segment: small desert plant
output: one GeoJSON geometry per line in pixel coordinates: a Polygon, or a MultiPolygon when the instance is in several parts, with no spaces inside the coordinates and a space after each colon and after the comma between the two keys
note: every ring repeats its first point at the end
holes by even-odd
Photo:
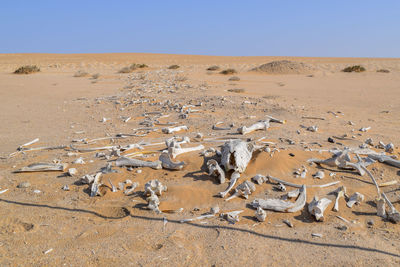
{"type": "Polygon", "coordinates": [[[92,75],[92,79],[97,79],[101,76],[99,75],[101,74],[97,73],[92,75]]]}
{"type": "Polygon", "coordinates": [[[77,71],[74,75],[74,77],[87,77],[89,74],[87,72],[81,70],[77,71]]]}
{"type": "Polygon", "coordinates": [[[244,93],[245,91],[245,89],[240,88],[237,88],[233,89],[228,89],[229,92],[238,93],[244,93]]]}
{"type": "Polygon", "coordinates": [[[209,71],[216,71],[220,69],[220,67],[218,66],[214,65],[209,67],[206,69],[209,71]]]}
{"type": "Polygon", "coordinates": [[[391,72],[387,69],[378,69],[377,72],[384,73],[389,73],[391,72]]]}
{"type": "Polygon", "coordinates": [[[240,78],[236,76],[233,76],[228,79],[230,81],[240,81],[240,78]]]}
{"type": "Polygon", "coordinates": [[[238,72],[234,69],[231,68],[227,69],[226,69],[220,72],[220,74],[229,75],[237,73],[238,72]]]}
{"type": "Polygon", "coordinates": [[[363,72],[367,70],[362,66],[358,65],[353,65],[355,66],[350,66],[343,69],[342,71],[345,72],[363,72]]]}
{"type": "Polygon", "coordinates": [[[177,69],[181,67],[178,65],[172,65],[167,68],[169,69],[177,69]]]}
{"type": "Polygon", "coordinates": [[[119,72],[120,73],[130,73],[137,69],[138,68],[138,64],[134,64],[136,63],[130,65],[130,66],[122,68],[119,72]]]}
{"type": "Polygon", "coordinates": [[[148,66],[149,65],[143,64],[137,64],[137,68],[147,68],[148,66]]]}
{"type": "Polygon", "coordinates": [[[29,74],[33,73],[40,72],[40,68],[35,65],[28,65],[20,67],[13,72],[16,74],[29,74]]]}

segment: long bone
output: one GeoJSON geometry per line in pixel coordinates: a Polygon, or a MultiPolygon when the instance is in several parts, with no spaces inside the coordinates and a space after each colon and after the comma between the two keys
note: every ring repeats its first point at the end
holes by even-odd
{"type": "MultiPolygon", "coordinates": [[[[296,184],[289,182],[283,180],[278,178],[267,175],[267,177],[268,179],[276,182],[281,183],[285,185],[297,188],[301,188],[302,186],[303,185],[296,184]]],[[[331,182],[326,184],[314,185],[306,185],[307,188],[323,188],[335,185],[341,182],[339,181],[334,181],[336,182],[331,182]]]]}
{"type": "Polygon", "coordinates": [[[153,162],[138,160],[139,159],[132,159],[125,157],[121,157],[116,160],[116,166],[119,167],[123,166],[138,167],[149,167],[155,169],[160,169],[162,168],[162,164],[161,161],[158,160],[153,162]]]}
{"type": "Polygon", "coordinates": [[[190,138],[186,136],[183,136],[179,141],[177,137],[173,137],[166,139],[165,143],[167,147],[179,147],[181,144],[190,143],[190,138]]]}
{"type": "Polygon", "coordinates": [[[219,193],[219,196],[223,198],[230,192],[240,177],[240,173],[238,172],[234,172],[231,176],[230,182],[228,188],[227,186],[226,190],[219,193]]]}
{"type": "Polygon", "coordinates": [[[363,167],[362,166],[366,167],[367,166],[375,162],[373,159],[369,158],[363,159],[357,154],[356,153],[357,161],[356,163],[348,162],[346,162],[346,166],[352,167],[353,168],[362,176],[366,175],[365,174],[365,171],[363,167]]]}
{"type": "Polygon", "coordinates": [[[257,130],[267,130],[270,126],[269,120],[265,120],[267,121],[260,121],[248,127],[244,126],[243,126],[237,129],[238,133],[244,135],[257,130]]]}
{"type": "Polygon", "coordinates": [[[56,171],[64,171],[68,165],[69,164],[43,163],[34,163],[15,171],[14,172],[14,173],[31,172],[37,172],[56,171]]]}
{"type": "Polygon", "coordinates": [[[227,127],[222,127],[216,126],[225,122],[218,122],[216,123],[212,126],[213,131],[214,130],[231,130],[234,126],[233,122],[232,124],[231,124],[227,127]]]}
{"type": "Polygon", "coordinates": [[[255,208],[262,207],[260,208],[265,209],[272,210],[282,212],[296,212],[300,210],[305,206],[306,202],[306,187],[307,186],[303,185],[300,190],[299,195],[297,199],[294,203],[292,202],[286,201],[279,199],[256,199],[250,203],[255,208]]]}
{"type": "Polygon", "coordinates": [[[313,199],[311,202],[308,206],[308,211],[315,217],[317,221],[324,221],[324,214],[323,214],[325,210],[332,201],[330,199],[324,198],[320,199],[316,196],[315,195],[313,199]]]}
{"type": "Polygon", "coordinates": [[[386,201],[391,211],[387,212],[387,218],[393,222],[395,223],[399,223],[400,221],[400,214],[395,208],[384,192],[382,192],[382,195],[383,197],[386,201]]]}
{"type": "Polygon", "coordinates": [[[386,163],[387,164],[395,167],[400,168],[400,160],[393,159],[392,157],[385,155],[380,154],[376,154],[370,153],[372,154],[368,154],[368,157],[378,161],[382,163],[386,163]]]}
{"type": "Polygon", "coordinates": [[[204,149],[204,147],[203,145],[199,145],[195,147],[179,148],[181,147],[169,147],[168,150],[169,154],[174,158],[179,155],[185,153],[196,151],[204,149]]]}
{"type": "Polygon", "coordinates": [[[338,188],[334,191],[332,192],[336,195],[335,202],[334,206],[332,210],[338,212],[339,210],[339,200],[340,198],[345,196],[346,194],[346,187],[342,186],[338,188]]]}
{"type": "Polygon", "coordinates": [[[162,132],[166,134],[169,134],[183,130],[188,130],[188,127],[184,125],[183,126],[171,127],[167,127],[162,129],[162,132]]]}
{"type": "Polygon", "coordinates": [[[207,161],[208,172],[209,171],[208,175],[217,177],[220,184],[225,183],[225,173],[219,165],[217,161],[213,159],[211,159],[207,161]]]}
{"type": "Polygon", "coordinates": [[[254,183],[251,182],[247,180],[240,184],[239,184],[235,190],[235,193],[231,196],[228,198],[224,200],[227,201],[237,197],[242,196],[246,199],[248,199],[248,196],[252,194],[252,192],[254,192],[256,188],[254,183]]]}
{"type": "Polygon", "coordinates": [[[277,119],[271,116],[267,115],[265,116],[270,120],[268,121],[277,123],[284,124],[286,123],[286,120],[283,120],[277,119]]]}
{"type": "Polygon", "coordinates": [[[184,167],[185,163],[186,162],[173,162],[170,157],[170,154],[166,152],[162,152],[159,158],[159,162],[160,160],[162,164],[162,166],[164,169],[175,170],[180,170],[184,167]]]}

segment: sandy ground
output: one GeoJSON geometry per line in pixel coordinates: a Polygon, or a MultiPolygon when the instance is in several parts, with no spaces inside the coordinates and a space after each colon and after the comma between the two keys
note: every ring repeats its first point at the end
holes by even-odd
{"type": "MultiPolygon", "coordinates": [[[[308,158],[328,158],[332,154],[318,151],[334,148],[357,147],[371,137],[375,145],[380,141],[396,145],[393,154],[399,156],[400,106],[400,59],[325,58],[231,57],[138,54],[54,55],[50,54],[1,54],[0,59],[0,192],[9,189],[0,195],[0,266],[40,265],[51,266],[108,266],[114,264],[149,266],[233,266],[252,265],[347,266],[398,266],[400,262],[399,226],[377,216],[375,202],[376,190],[368,176],[360,176],[356,172],[334,168],[323,169],[307,163],[308,158]],[[19,146],[36,138],[41,140],[30,147],[70,145],[74,139],[93,139],[123,133],[127,134],[144,127],[145,113],[155,111],[168,115],[159,122],[174,122],[189,126],[189,130],[175,135],[191,137],[191,147],[200,144],[218,149],[224,142],[195,140],[196,133],[203,133],[205,139],[244,138],[236,133],[236,127],[252,124],[268,115],[287,120],[287,124],[274,124],[266,131],[258,131],[244,136],[256,141],[263,137],[280,150],[272,155],[264,151],[256,154],[241,177],[241,182],[257,174],[270,175],[298,184],[318,184],[340,181],[337,186],[308,190],[307,203],[316,195],[323,197],[341,185],[346,186],[348,195],[359,192],[365,196],[365,201],[349,209],[341,199],[339,212],[332,211],[332,205],[326,209],[324,222],[316,222],[306,208],[296,213],[283,213],[268,211],[266,222],[257,222],[249,203],[256,198],[279,197],[286,193],[274,191],[271,183],[260,184],[249,199],[237,198],[228,202],[217,196],[228,184],[217,184],[215,178],[208,176],[206,163],[209,158],[220,159],[214,153],[206,157],[197,152],[179,155],[176,160],[186,162],[185,168],[179,171],[155,170],[148,168],[132,169],[113,167],[117,172],[103,175],[103,197],[90,197],[90,187],[77,182],[82,175],[95,173],[115,159],[95,158],[96,152],[77,153],[70,148],[51,150],[30,151],[10,156],[19,146]],[[280,59],[304,62],[315,67],[314,75],[272,75],[249,72],[255,66],[280,59]],[[58,160],[78,169],[78,175],[71,177],[62,172],[12,173],[18,169],[36,162],[52,162],[58,160]],[[145,182],[157,178],[169,189],[160,197],[162,215],[148,210],[143,192],[145,182]],[[194,217],[205,213],[216,204],[223,211],[244,210],[238,223],[231,224],[219,217],[191,223],[179,223],[181,219],[194,217]],[[127,196],[120,192],[110,192],[108,178],[116,185],[127,179],[140,183],[134,194],[127,196]],[[18,66],[36,63],[41,69],[40,73],[25,75],[11,74],[18,66]],[[133,63],[145,63],[150,67],[122,75],[117,71],[133,63]],[[205,70],[212,65],[238,70],[238,74],[224,75],[205,70]],[[342,73],[340,69],[353,64],[364,65],[368,71],[361,73],[342,73]],[[236,124],[232,130],[218,131],[210,129],[218,121],[236,124]],[[308,170],[306,179],[294,178],[293,171],[304,165],[308,170]],[[195,105],[186,119],[180,118],[182,105],[195,105]],[[325,171],[325,178],[319,181],[311,176],[319,170],[325,171]],[[328,142],[327,137],[347,137],[334,144],[328,142]],[[78,70],[89,72],[88,77],[73,77],[78,70]],[[318,125],[318,132],[309,132],[304,127],[318,125]],[[72,164],[80,156],[87,164],[72,164]],[[171,64],[181,65],[177,70],[166,69],[171,64]],[[289,219],[295,227],[290,228],[282,222],[289,219]],[[27,188],[16,187],[22,182],[30,182],[27,188]],[[243,93],[228,92],[229,89],[244,89],[243,93]],[[381,68],[389,69],[391,73],[376,73],[381,68]],[[228,81],[231,76],[238,76],[241,81],[228,81]],[[367,133],[358,130],[363,127],[372,127],[367,133]],[[62,190],[63,185],[69,185],[70,191],[62,190]],[[124,123],[121,116],[132,117],[124,123]],[[180,213],[167,212],[184,208],[180,213]],[[339,219],[337,215],[347,219],[348,223],[339,219]],[[97,80],[90,76],[99,73],[97,80]],[[303,118],[318,117],[325,120],[303,118]]],[[[145,146],[145,160],[155,160],[166,146],[162,142],[174,135],[161,133],[162,126],[155,125],[147,136],[98,141],[90,144],[73,143],[80,148],[133,144],[141,142],[162,143],[156,146],[145,146]]],[[[400,169],[375,162],[369,168],[379,182],[399,181],[400,169]]],[[[381,188],[400,211],[399,184],[381,188]]],[[[370,147],[380,153],[384,150],[370,147]]]]}

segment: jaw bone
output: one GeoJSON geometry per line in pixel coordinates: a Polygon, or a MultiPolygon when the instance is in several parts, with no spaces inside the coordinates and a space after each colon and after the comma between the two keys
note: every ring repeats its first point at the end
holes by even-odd
{"type": "Polygon", "coordinates": [[[332,201],[330,199],[324,198],[320,199],[316,196],[315,195],[313,199],[311,202],[308,206],[308,211],[313,215],[314,215],[317,221],[324,221],[324,217],[323,214],[325,210],[332,201]]]}
{"type": "Polygon", "coordinates": [[[243,126],[237,129],[238,133],[244,135],[257,130],[267,130],[270,126],[269,120],[265,120],[267,121],[260,121],[254,124],[249,127],[243,126]]]}
{"type": "Polygon", "coordinates": [[[254,183],[251,182],[247,180],[240,184],[239,184],[235,190],[235,193],[224,201],[228,201],[232,199],[237,197],[242,196],[246,199],[248,199],[248,196],[252,194],[252,192],[254,192],[256,188],[254,183]]]}
{"type": "Polygon", "coordinates": [[[283,212],[296,212],[300,210],[305,206],[306,202],[306,187],[304,184],[299,191],[300,192],[296,202],[292,203],[293,202],[286,201],[279,199],[255,199],[252,203],[251,201],[251,205],[255,208],[262,207],[260,208],[265,209],[283,212]]]}
{"type": "Polygon", "coordinates": [[[185,163],[186,162],[173,162],[170,157],[170,154],[166,152],[162,152],[159,158],[159,162],[160,160],[162,164],[162,166],[164,169],[175,170],[180,170],[184,167],[185,163]]]}
{"type": "Polygon", "coordinates": [[[169,134],[183,130],[188,130],[188,127],[184,125],[183,126],[171,127],[167,127],[162,129],[162,132],[166,134],[169,134]]]}
{"type": "Polygon", "coordinates": [[[160,169],[162,168],[162,164],[161,161],[153,161],[155,162],[144,161],[136,159],[132,159],[125,157],[121,157],[116,160],[116,166],[119,167],[123,166],[134,167],[149,167],[155,169],[160,169]]]}
{"type": "Polygon", "coordinates": [[[225,183],[225,173],[219,165],[217,161],[213,159],[211,159],[207,161],[207,166],[209,171],[208,175],[212,176],[216,176],[218,179],[220,183],[220,184],[225,183]]]}

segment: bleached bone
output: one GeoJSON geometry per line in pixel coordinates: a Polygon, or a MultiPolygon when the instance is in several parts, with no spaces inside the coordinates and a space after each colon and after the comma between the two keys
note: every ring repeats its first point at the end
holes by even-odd
{"type": "Polygon", "coordinates": [[[313,199],[310,204],[309,202],[308,209],[308,211],[315,217],[317,221],[324,221],[324,214],[323,214],[325,210],[332,201],[330,199],[324,198],[320,199],[316,196],[315,195],[313,199]]]}
{"type": "Polygon", "coordinates": [[[306,202],[306,186],[302,185],[297,199],[294,203],[292,202],[286,201],[279,199],[256,199],[250,203],[255,208],[262,207],[260,208],[265,209],[283,212],[296,212],[300,210],[305,206],[306,202]]]}
{"type": "Polygon", "coordinates": [[[110,162],[108,162],[106,166],[101,168],[101,172],[104,174],[111,173],[117,173],[117,171],[112,169],[112,163],[110,162]]]}
{"type": "Polygon", "coordinates": [[[300,190],[298,189],[294,189],[296,190],[289,191],[287,194],[287,198],[297,198],[300,193],[300,190]]]}
{"type": "Polygon", "coordinates": [[[83,184],[91,184],[94,180],[95,176],[93,175],[88,174],[84,175],[82,178],[81,176],[80,182],[83,184]]]}
{"type": "Polygon", "coordinates": [[[277,119],[271,116],[267,115],[265,116],[270,120],[268,121],[277,123],[284,124],[286,123],[286,120],[283,120],[277,119]]]}
{"type": "Polygon", "coordinates": [[[318,172],[313,175],[314,178],[323,179],[325,177],[325,173],[322,171],[316,171],[318,172]]]}
{"type": "Polygon", "coordinates": [[[231,130],[234,126],[233,122],[232,124],[231,124],[227,127],[218,127],[217,125],[224,123],[222,122],[219,122],[215,123],[212,127],[213,130],[231,130]]]}
{"type": "Polygon", "coordinates": [[[368,154],[368,157],[378,161],[382,163],[386,163],[387,164],[395,167],[400,168],[400,160],[393,159],[392,157],[386,155],[380,154],[376,154],[370,153],[372,154],[368,154]]]}
{"type": "Polygon", "coordinates": [[[353,168],[362,176],[364,176],[365,172],[363,167],[361,166],[363,165],[365,167],[375,162],[375,161],[369,158],[363,159],[357,154],[356,153],[357,162],[355,163],[350,162],[346,162],[346,166],[352,167],[353,168]]]}
{"type": "Polygon", "coordinates": [[[363,127],[359,129],[359,131],[364,132],[366,132],[370,130],[372,128],[370,127],[363,127]]]}
{"type": "Polygon", "coordinates": [[[215,217],[215,214],[206,214],[204,215],[203,215],[193,218],[186,219],[180,220],[180,223],[191,222],[193,221],[206,219],[215,217]]]}
{"type": "Polygon", "coordinates": [[[159,162],[160,160],[162,164],[162,166],[164,169],[175,170],[180,170],[184,167],[185,163],[186,162],[173,162],[170,157],[170,154],[166,152],[162,152],[159,158],[159,162]]]}
{"type": "Polygon", "coordinates": [[[268,180],[267,177],[260,174],[259,174],[255,175],[255,176],[251,178],[251,180],[259,185],[263,184],[264,183],[268,180]]]}
{"type": "Polygon", "coordinates": [[[102,174],[101,172],[100,172],[95,175],[91,188],[91,190],[90,197],[94,197],[98,195],[101,196],[101,194],[99,190],[102,183],[100,182],[100,178],[102,174]]]}
{"type": "Polygon", "coordinates": [[[1,190],[0,193],[1,194],[2,194],[8,191],[10,189],[3,189],[5,190],[1,190]]]}
{"type": "Polygon", "coordinates": [[[313,163],[326,165],[332,167],[346,168],[346,162],[349,162],[351,159],[349,155],[348,156],[349,151],[350,150],[346,149],[342,151],[340,151],[332,157],[328,159],[324,160],[316,159],[310,159],[306,162],[313,162],[313,163]]]}
{"type": "Polygon", "coordinates": [[[85,162],[82,157],[81,157],[77,159],[72,162],[74,164],[85,164],[85,162]]]}
{"type": "Polygon", "coordinates": [[[162,213],[159,209],[160,200],[156,194],[152,193],[149,197],[146,198],[146,200],[148,203],[147,208],[159,214],[162,213]]]}
{"type": "Polygon", "coordinates": [[[135,182],[131,184],[129,189],[128,187],[124,192],[125,195],[129,195],[136,189],[139,184],[136,182],[135,182]]]}
{"type": "Polygon", "coordinates": [[[279,191],[284,192],[286,191],[286,188],[284,184],[280,183],[277,184],[279,185],[274,186],[275,189],[279,191]]]}
{"type": "Polygon", "coordinates": [[[75,176],[77,173],[77,169],[75,168],[69,168],[68,171],[68,175],[71,176],[75,176]]]}
{"type": "Polygon", "coordinates": [[[381,198],[376,199],[377,210],[377,214],[379,217],[386,218],[386,212],[385,205],[386,207],[386,202],[385,198],[381,197],[381,198]]]}
{"type": "Polygon", "coordinates": [[[56,171],[63,171],[67,168],[68,164],[48,163],[35,163],[31,164],[18,170],[14,171],[14,173],[31,172],[37,172],[56,171]]]}
{"type": "Polygon", "coordinates": [[[358,204],[363,201],[364,201],[364,195],[360,194],[362,193],[355,192],[350,198],[346,205],[351,209],[354,204],[358,204]]]}
{"type": "Polygon", "coordinates": [[[240,173],[238,172],[234,172],[231,176],[230,183],[228,187],[227,187],[225,191],[219,193],[219,196],[223,198],[230,192],[236,183],[237,181],[240,177],[240,173]]]}
{"type": "Polygon", "coordinates": [[[338,212],[339,210],[339,200],[340,198],[345,196],[346,192],[346,187],[342,186],[338,188],[332,193],[335,193],[336,195],[335,203],[333,209],[331,210],[338,212]]]}
{"type": "Polygon", "coordinates": [[[195,147],[188,147],[184,148],[170,147],[168,149],[169,154],[172,155],[172,158],[177,158],[175,157],[181,154],[196,151],[204,149],[204,147],[203,145],[199,145],[195,147]]]}
{"type": "MultiPolygon", "coordinates": [[[[301,188],[303,185],[296,184],[288,182],[278,178],[267,175],[267,177],[268,179],[276,182],[281,183],[285,185],[297,188],[301,188]]],[[[335,185],[341,182],[339,181],[335,181],[330,183],[318,185],[306,185],[307,188],[323,188],[335,185]]]]}
{"type": "Polygon", "coordinates": [[[238,210],[240,211],[233,211],[219,214],[221,215],[219,216],[225,218],[228,222],[233,224],[237,222],[239,222],[239,214],[243,212],[243,210],[238,210]]]}
{"type": "Polygon", "coordinates": [[[228,201],[232,199],[237,197],[242,196],[246,199],[248,199],[248,196],[252,194],[252,192],[254,192],[256,188],[254,183],[251,182],[246,180],[247,181],[245,181],[237,186],[234,194],[225,200],[226,201],[228,201]]]}
{"type": "Polygon", "coordinates": [[[146,183],[144,188],[145,190],[145,195],[147,196],[153,194],[157,194],[155,195],[161,196],[162,192],[168,191],[167,190],[167,186],[164,186],[159,180],[155,179],[146,183]]]}
{"type": "Polygon", "coordinates": [[[255,213],[255,215],[256,219],[260,222],[264,222],[266,219],[267,214],[266,213],[261,207],[258,207],[255,213]]]}
{"type": "Polygon", "coordinates": [[[208,175],[217,177],[220,184],[225,183],[225,173],[219,165],[217,161],[213,159],[211,159],[207,161],[208,172],[209,171],[208,175]]]}
{"type": "Polygon", "coordinates": [[[24,149],[24,147],[29,146],[39,141],[39,138],[37,138],[33,140],[22,145],[17,148],[17,151],[20,151],[24,149]]]}
{"type": "Polygon", "coordinates": [[[221,163],[224,167],[226,171],[233,170],[236,172],[243,173],[245,170],[252,157],[252,154],[255,148],[253,143],[249,143],[238,139],[234,140],[231,140],[225,143],[222,147],[222,154],[221,163]]]}
{"type": "Polygon", "coordinates": [[[386,145],[385,148],[385,152],[392,153],[393,153],[394,149],[394,145],[391,143],[390,143],[386,145]]]}
{"type": "Polygon", "coordinates": [[[201,152],[200,154],[205,157],[210,157],[213,153],[217,153],[216,152],[215,148],[211,148],[213,147],[209,148],[208,148],[201,152]]]}
{"type": "Polygon", "coordinates": [[[384,192],[382,192],[382,195],[383,197],[386,201],[390,209],[389,213],[388,211],[387,214],[387,218],[394,223],[399,223],[400,221],[400,214],[395,208],[384,192]]]}
{"type": "Polygon", "coordinates": [[[166,139],[165,143],[168,148],[171,147],[180,147],[181,144],[190,143],[190,138],[186,136],[183,136],[180,141],[177,137],[173,137],[166,139]]]}
{"type": "Polygon", "coordinates": [[[318,130],[318,126],[314,125],[312,126],[306,127],[306,130],[312,132],[317,132],[318,130]]]}
{"type": "Polygon", "coordinates": [[[188,127],[184,125],[183,126],[171,127],[167,127],[162,129],[162,132],[166,134],[169,134],[183,130],[188,130],[188,127]]]}
{"type": "Polygon", "coordinates": [[[113,192],[117,192],[118,190],[117,189],[112,182],[110,178],[108,178],[109,183],[111,186],[111,191],[113,192]]]}
{"type": "Polygon", "coordinates": [[[249,127],[243,126],[237,129],[238,133],[244,135],[257,130],[267,130],[270,126],[269,120],[265,120],[267,121],[260,121],[254,124],[249,127]]]}
{"type": "Polygon", "coordinates": [[[149,167],[155,169],[160,169],[162,168],[162,164],[161,161],[158,160],[153,162],[148,161],[144,161],[136,159],[132,159],[125,157],[121,157],[116,160],[116,166],[119,167],[123,166],[132,167],[149,167]]]}
{"type": "Polygon", "coordinates": [[[115,146],[94,147],[96,148],[80,148],[74,147],[71,143],[70,148],[73,150],[80,152],[90,152],[100,150],[110,150],[115,146]]]}

